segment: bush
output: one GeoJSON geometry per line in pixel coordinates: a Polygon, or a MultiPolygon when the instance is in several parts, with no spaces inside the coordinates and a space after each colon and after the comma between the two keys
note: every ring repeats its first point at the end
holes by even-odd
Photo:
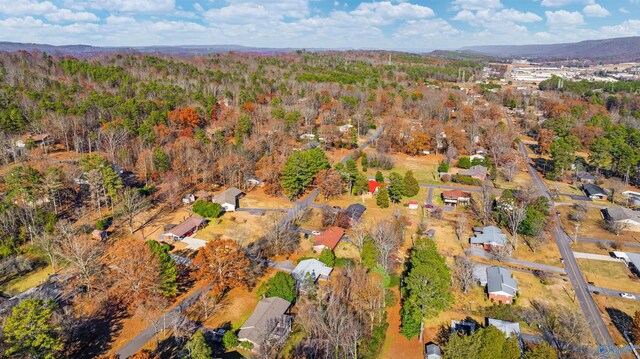
{"type": "Polygon", "coordinates": [[[450,182],[451,180],[451,175],[447,174],[445,174],[441,176],[441,181],[444,182],[450,182]]]}
{"type": "Polygon", "coordinates": [[[254,347],[253,343],[247,341],[243,341],[241,342],[240,343],[240,347],[244,348],[245,349],[252,350],[254,347]]]}
{"type": "Polygon", "coordinates": [[[268,288],[266,292],[266,297],[279,297],[286,300],[290,302],[294,302],[297,294],[296,289],[296,283],[294,279],[291,275],[281,272],[277,272],[275,276],[270,279],[267,284],[268,288]]]}
{"type": "Polygon", "coordinates": [[[355,261],[351,258],[336,258],[335,263],[335,267],[345,268],[353,266],[355,263],[355,261]]]}
{"type": "Polygon", "coordinates": [[[109,228],[111,226],[113,219],[112,217],[108,217],[101,219],[97,220],[95,225],[95,229],[100,230],[105,230],[109,228]]]}
{"type": "Polygon", "coordinates": [[[194,204],[192,208],[193,212],[203,217],[212,218],[216,218],[220,216],[223,210],[220,204],[206,201],[202,200],[197,200],[194,204]]]}
{"type": "Polygon", "coordinates": [[[449,171],[449,164],[445,161],[443,161],[439,163],[437,170],[441,173],[445,173],[449,171]]]}
{"type": "Polygon", "coordinates": [[[469,157],[460,157],[458,161],[457,167],[460,168],[467,169],[471,168],[472,164],[472,163],[469,157]]]}
{"type": "Polygon", "coordinates": [[[394,292],[390,290],[386,290],[385,293],[385,307],[390,308],[388,307],[392,307],[398,303],[398,297],[394,292]]]}
{"type": "Polygon", "coordinates": [[[369,168],[379,168],[385,170],[390,170],[393,168],[394,164],[393,160],[390,156],[384,155],[379,155],[370,155],[367,162],[369,168]]]}
{"type": "Polygon", "coordinates": [[[240,344],[237,335],[232,331],[228,331],[223,335],[222,342],[225,349],[228,349],[236,347],[240,344]]]}
{"type": "Polygon", "coordinates": [[[480,186],[482,182],[478,180],[471,177],[458,174],[455,174],[452,178],[453,182],[466,185],[480,186]]]}
{"type": "Polygon", "coordinates": [[[321,262],[325,264],[330,267],[334,267],[336,263],[336,257],[333,251],[328,248],[324,248],[321,253],[318,259],[321,262]]]}

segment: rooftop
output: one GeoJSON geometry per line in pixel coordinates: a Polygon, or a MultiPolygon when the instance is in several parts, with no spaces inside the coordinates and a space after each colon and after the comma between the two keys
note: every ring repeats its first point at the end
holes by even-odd
{"type": "Polygon", "coordinates": [[[606,196],[607,194],[600,186],[593,184],[584,184],[583,187],[584,192],[589,196],[598,195],[606,196]]]}
{"type": "Polygon", "coordinates": [[[500,245],[504,246],[507,242],[507,237],[500,228],[493,226],[486,226],[488,227],[474,228],[474,231],[478,232],[474,236],[470,238],[470,244],[481,244],[500,245]]]}
{"type": "Polygon", "coordinates": [[[360,219],[366,210],[366,208],[364,205],[357,203],[348,206],[345,210],[347,214],[351,219],[356,221],[360,219]]]}
{"type": "Polygon", "coordinates": [[[292,275],[296,280],[300,281],[304,280],[308,273],[312,277],[314,281],[317,281],[319,277],[323,276],[328,277],[334,269],[330,267],[316,259],[307,259],[299,262],[293,271],[292,275]]]}
{"type": "Polygon", "coordinates": [[[232,187],[216,195],[214,195],[213,200],[215,202],[221,204],[225,203],[236,204],[237,199],[239,195],[243,193],[242,191],[237,188],[233,187],[232,187]]]}
{"type": "Polygon", "coordinates": [[[471,193],[467,192],[457,189],[453,189],[455,190],[446,190],[442,192],[443,197],[450,198],[459,198],[464,197],[466,198],[471,197],[471,193]]]}
{"type": "Polygon", "coordinates": [[[328,228],[323,232],[319,235],[316,236],[315,242],[314,246],[318,246],[322,245],[331,249],[332,250],[337,246],[344,234],[344,229],[334,226],[328,228]]]}
{"type": "Polygon", "coordinates": [[[291,304],[290,302],[278,297],[269,297],[260,301],[251,315],[245,322],[240,329],[237,337],[241,340],[247,340],[255,344],[261,344],[267,338],[274,328],[277,322],[287,311],[291,304]]]}
{"type": "Polygon", "coordinates": [[[511,275],[511,271],[499,266],[495,266],[487,268],[487,289],[488,293],[504,292],[512,296],[515,296],[518,286],[516,281],[511,275]]]}
{"type": "Polygon", "coordinates": [[[493,326],[494,326],[504,333],[508,338],[513,334],[520,337],[521,332],[519,323],[501,320],[492,318],[487,318],[487,324],[493,326]]]}
{"type": "Polygon", "coordinates": [[[602,210],[605,217],[605,219],[610,219],[614,221],[618,221],[629,220],[633,221],[640,222],[640,213],[627,208],[622,207],[618,206],[619,207],[613,207],[607,208],[602,210]]]}
{"type": "Polygon", "coordinates": [[[188,218],[181,223],[171,228],[167,233],[178,237],[182,237],[193,230],[195,228],[201,225],[206,222],[206,219],[202,217],[196,215],[188,218]]]}

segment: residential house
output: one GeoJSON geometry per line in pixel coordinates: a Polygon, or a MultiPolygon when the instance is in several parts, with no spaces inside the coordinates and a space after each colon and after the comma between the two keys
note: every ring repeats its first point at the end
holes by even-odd
{"type": "Polygon", "coordinates": [[[580,171],[576,173],[576,177],[577,181],[583,184],[595,184],[595,183],[598,179],[599,178],[594,175],[590,174],[589,172],[584,171],[580,171]]]}
{"type": "Polygon", "coordinates": [[[233,187],[213,196],[213,202],[220,204],[224,210],[228,212],[232,212],[236,210],[239,206],[238,199],[244,193],[237,188],[233,187]]]}
{"type": "Polygon", "coordinates": [[[484,161],[485,157],[485,152],[484,148],[480,147],[479,147],[475,149],[473,154],[469,156],[470,160],[472,161],[477,159],[478,160],[484,161]]]}
{"type": "Polygon", "coordinates": [[[349,218],[352,225],[353,225],[360,221],[362,217],[366,210],[366,208],[363,204],[355,203],[357,204],[352,204],[348,206],[345,210],[345,212],[349,218]]]}
{"type": "Polygon", "coordinates": [[[328,266],[324,263],[316,259],[307,259],[299,262],[297,266],[293,269],[292,275],[296,280],[299,283],[303,282],[309,275],[315,283],[318,279],[327,280],[334,268],[328,266]]]}
{"type": "Polygon", "coordinates": [[[608,194],[599,186],[594,184],[588,183],[587,183],[583,185],[583,190],[586,196],[594,200],[605,200],[608,198],[608,194]]]}
{"type": "Polygon", "coordinates": [[[614,257],[622,260],[636,276],[640,277],[640,253],[614,251],[613,253],[614,257]]]}
{"type": "Polygon", "coordinates": [[[368,193],[372,195],[373,195],[377,194],[380,188],[383,184],[374,180],[369,180],[368,183],[368,193]]]}
{"type": "Polygon", "coordinates": [[[484,227],[473,227],[474,236],[470,237],[470,244],[474,244],[483,246],[485,250],[489,250],[493,247],[501,247],[507,245],[507,238],[506,234],[502,232],[500,228],[493,226],[488,226],[484,227]]]}
{"type": "Polygon", "coordinates": [[[190,204],[194,202],[195,202],[195,198],[194,194],[190,193],[186,194],[182,197],[182,202],[185,204],[190,204]]]}
{"type": "Polygon", "coordinates": [[[517,292],[518,288],[516,280],[512,276],[510,271],[502,267],[496,266],[487,268],[487,283],[486,288],[489,298],[493,302],[498,302],[504,304],[512,304],[514,298],[517,292]]]}
{"type": "Polygon", "coordinates": [[[257,305],[253,312],[240,328],[238,335],[238,340],[249,342],[254,345],[254,350],[256,350],[262,345],[269,342],[278,342],[284,340],[290,332],[292,319],[291,315],[287,314],[291,304],[289,301],[278,297],[270,297],[261,300],[257,305]]]}
{"type": "Polygon", "coordinates": [[[339,227],[334,226],[328,228],[320,234],[316,236],[314,245],[313,249],[317,252],[321,252],[325,247],[333,251],[344,235],[344,229],[339,227]]]}
{"type": "Polygon", "coordinates": [[[36,135],[28,134],[19,139],[15,141],[15,146],[19,148],[25,148],[30,143],[36,146],[43,147],[48,145],[53,142],[53,138],[51,135],[44,133],[46,134],[40,134],[36,135]]]}
{"type": "Polygon", "coordinates": [[[427,359],[438,359],[442,358],[442,353],[440,347],[436,344],[432,342],[425,344],[424,351],[424,358],[427,359]]]}
{"type": "Polygon", "coordinates": [[[416,210],[419,208],[419,202],[416,200],[411,200],[413,201],[409,201],[408,206],[409,209],[416,210]]]}
{"type": "Polygon", "coordinates": [[[505,334],[506,337],[510,337],[514,335],[518,338],[520,338],[521,334],[519,323],[501,320],[496,319],[492,318],[486,318],[486,326],[494,326],[498,329],[505,334]]]}
{"type": "Polygon", "coordinates": [[[351,130],[354,126],[350,124],[346,124],[338,127],[338,128],[341,133],[345,133],[351,130]]]}
{"type": "Polygon", "coordinates": [[[640,231],[640,212],[619,206],[615,207],[611,207],[607,208],[601,210],[603,218],[607,221],[611,221],[623,225],[626,230],[636,231],[640,231]]]}
{"type": "Polygon", "coordinates": [[[196,215],[188,218],[181,223],[168,229],[167,232],[160,235],[161,239],[165,240],[169,240],[169,239],[178,241],[183,239],[194,234],[198,230],[202,228],[206,225],[207,221],[205,218],[196,215]]]}
{"type": "Polygon", "coordinates": [[[484,181],[487,177],[488,170],[487,167],[481,165],[477,165],[465,170],[459,171],[458,174],[461,175],[466,176],[482,181],[484,181]]]}
{"type": "Polygon", "coordinates": [[[449,206],[466,205],[470,204],[471,197],[471,193],[467,192],[457,189],[453,190],[446,190],[442,192],[442,198],[444,204],[449,206]]]}

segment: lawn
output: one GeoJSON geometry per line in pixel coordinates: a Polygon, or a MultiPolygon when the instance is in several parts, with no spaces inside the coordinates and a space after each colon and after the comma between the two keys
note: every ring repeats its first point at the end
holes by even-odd
{"type": "Polygon", "coordinates": [[[623,262],[613,262],[584,259],[577,259],[581,270],[587,282],[592,282],[595,286],[622,291],[633,291],[632,288],[640,288],[640,280],[635,277],[626,266],[623,262]]]}
{"type": "Polygon", "coordinates": [[[254,215],[247,212],[231,212],[225,214],[219,218],[211,220],[205,228],[197,232],[193,237],[205,240],[214,240],[218,238],[235,240],[240,242],[244,246],[255,241],[265,234],[270,226],[280,218],[281,214],[273,212],[269,212],[263,215],[254,215]]]}
{"type": "MultiPolygon", "coordinates": [[[[394,161],[394,167],[390,170],[380,170],[387,179],[390,172],[397,172],[403,175],[409,170],[412,170],[416,179],[421,183],[441,183],[438,174],[437,169],[438,163],[442,161],[445,156],[432,154],[423,156],[411,156],[400,153],[392,154],[394,161]]],[[[367,173],[364,174],[372,178],[378,170],[374,168],[369,168],[367,173]]],[[[375,149],[368,149],[364,152],[372,156],[376,153],[375,149]]]]}
{"type": "MultiPolygon", "coordinates": [[[[584,237],[595,238],[614,241],[640,242],[640,232],[627,231],[623,231],[619,237],[604,228],[604,221],[602,217],[601,210],[597,208],[593,208],[589,207],[587,211],[587,216],[578,229],[578,237],[584,237]]],[[[574,222],[569,219],[569,214],[574,210],[569,206],[563,206],[558,208],[561,213],[560,216],[564,228],[569,236],[573,238],[575,234],[576,227],[574,222]]]]}
{"type": "Polygon", "coordinates": [[[634,313],[640,309],[640,302],[633,300],[616,297],[600,295],[593,295],[594,300],[609,331],[615,342],[620,345],[626,345],[628,344],[614,323],[621,323],[623,328],[625,328],[633,317],[634,313]]]}
{"type": "Polygon", "coordinates": [[[32,271],[19,277],[15,278],[0,285],[0,292],[10,296],[14,296],[39,285],[45,282],[49,276],[54,273],[50,265],[32,271]]]}
{"type": "Polygon", "coordinates": [[[550,304],[556,305],[567,308],[578,308],[578,303],[573,301],[574,296],[574,292],[570,282],[557,278],[548,278],[548,284],[541,283],[540,279],[530,273],[519,272],[513,271],[513,277],[517,279],[519,290],[519,296],[517,300],[517,305],[523,307],[529,307],[532,300],[542,300],[550,304]]]}
{"type": "Polygon", "coordinates": [[[286,199],[281,197],[276,197],[270,196],[264,193],[264,188],[258,188],[249,192],[244,196],[239,199],[239,208],[281,208],[286,209],[291,208],[295,205],[286,199]]]}
{"type": "Polygon", "coordinates": [[[549,265],[560,267],[562,267],[561,256],[558,250],[555,240],[551,237],[547,242],[543,243],[536,249],[535,253],[526,245],[522,239],[522,235],[518,235],[519,241],[518,248],[512,253],[512,258],[532,262],[549,265]]]}

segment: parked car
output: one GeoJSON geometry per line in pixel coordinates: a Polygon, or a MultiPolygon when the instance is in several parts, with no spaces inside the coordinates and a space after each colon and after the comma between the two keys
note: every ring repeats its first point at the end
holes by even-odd
{"type": "Polygon", "coordinates": [[[620,296],[627,299],[636,299],[636,296],[632,294],[628,293],[620,293],[620,296]]]}
{"type": "Polygon", "coordinates": [[[315,231],[315,230],[311,232],[313,235],[317,235],[316,236],[321,234],[321,232],[319,231],[315,231]]]}

